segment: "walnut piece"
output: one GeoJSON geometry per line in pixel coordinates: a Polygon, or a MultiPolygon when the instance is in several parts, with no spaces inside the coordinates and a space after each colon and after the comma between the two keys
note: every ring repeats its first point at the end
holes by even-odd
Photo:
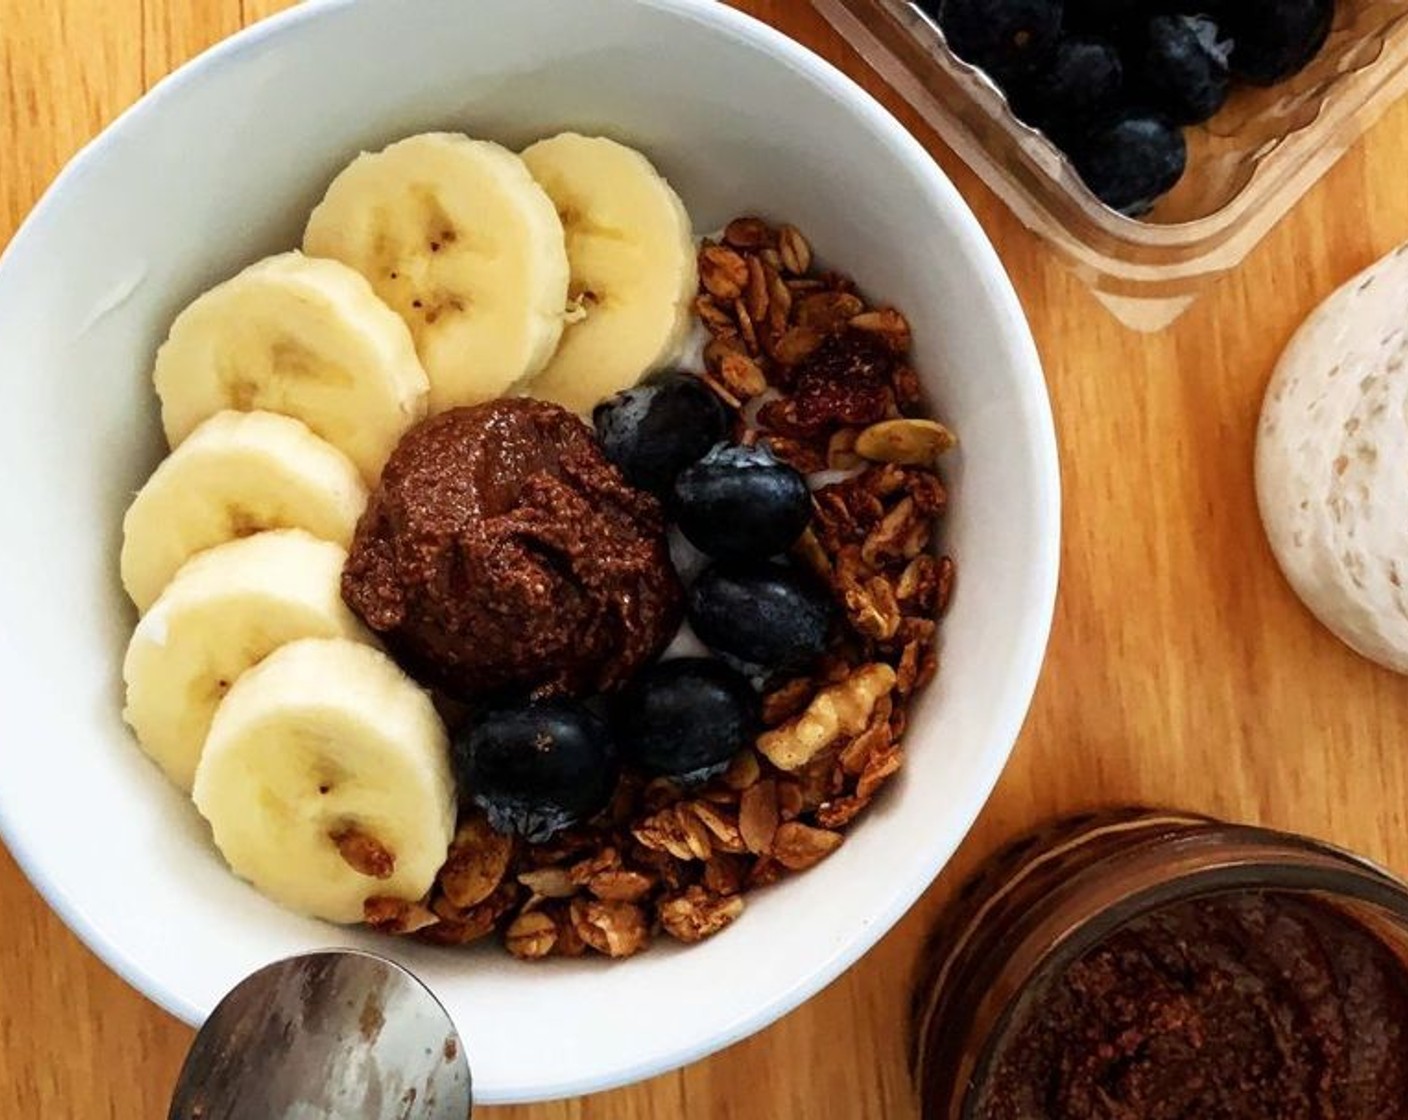
{"type": "Polygon", "coordinates": [[[758,741],[758,748],[778,769],[795,771],[839,739],[857,734],[867,726],[878,701],[892,691],[896,682],[895,671],[887,664],[876,662],[861,667],[845,680],[822,689],[800,715],[780,727],[762,734],[758,741]]]}

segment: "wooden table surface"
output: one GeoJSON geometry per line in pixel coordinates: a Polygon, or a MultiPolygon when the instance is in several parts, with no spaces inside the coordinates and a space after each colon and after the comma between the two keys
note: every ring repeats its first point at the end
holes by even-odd
{"type": "MultiPolygon", "coordinates": [[[[1062,587],[1046,668],[1024,735],[995,795],[954,865],[873,953],[820,996],[759,1036],[680,1073],[595,1098],[531,1107],[480,1110],[486,1120],[676,1120],[904,1120],[915,1115],[904,1068],[905,1009],[911,966],[926,929],[956,883],[1004,838],[1049,815],[1096,804],[1152,801],[1330,837],[1408,874],[1408,682],[1355,657],[1315,623],[1283,584],[1258,525],[1251,475],[1254,425],[1264,385],[1279,350],[1302,317],[1339,283],[1408,236],[1408,199],[1400,173],[1408,141],[1408,103],[1392,111],[1277,228],[1234,275],[1219,282],[1173,329],[1152,338],[1124,331],[801,0],[748,0],[743,6],[835,61],[879,96],[929,146],[971,204],[1012,274],[1044,357],[1061,445],[1065,503],[1062,587]]],[[[191,1033],[111,975],[52,915],[0,847],[0,1117],[159,1117],[191,1033]]],[[[165,73],[203,48],[284,4],[275,0],[0,0],[0,221],[7,237],[73,152],[165,73]]],[[[665,999],[661,1014],[688,1014],[665,999]]]]}

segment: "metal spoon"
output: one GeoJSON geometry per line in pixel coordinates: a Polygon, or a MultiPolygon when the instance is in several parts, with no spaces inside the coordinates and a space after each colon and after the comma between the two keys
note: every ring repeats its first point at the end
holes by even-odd
{"type": "Polygon", "coordinates": [[[264,967],[241,982],[220,1002],[199,1031],[179,1076],[167,1120],[466,1120],[471,1110],[471,1073],[457,1033],[445,1009],[413,974],[392,962],[362,951],[336,950],[289,958],[264,967]]]}

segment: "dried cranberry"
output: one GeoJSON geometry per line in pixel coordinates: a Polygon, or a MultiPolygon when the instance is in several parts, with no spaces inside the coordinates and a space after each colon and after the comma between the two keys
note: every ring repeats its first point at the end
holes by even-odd
{"type": "Polygon", "coordinates": [[[787,434],[808,436],[846,426],[866,425],[885,418],[895,406],[892,380],[897,362],[894,353],[866,332],[850,331],[829,338],[797,366],[794,389],[789,397],[764,410],[760,420],[787,434]]]}

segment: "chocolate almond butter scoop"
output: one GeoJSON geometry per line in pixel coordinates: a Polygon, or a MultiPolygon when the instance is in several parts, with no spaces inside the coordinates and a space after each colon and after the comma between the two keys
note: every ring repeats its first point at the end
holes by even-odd
{"type": "Polygon", "coordinates": [[[411,674],[463,700],[510,690],[541,696],[583,694],[616,688],[663,651],[679,627],[683,595],[670,560],[661,509],[654,498],[630,486],[601,452],[589,427],[557,405],[529,399],[506,399],[440,413],[407,432],[390,458],[357,528],[342,580],[343,597],[411,674]]]}

